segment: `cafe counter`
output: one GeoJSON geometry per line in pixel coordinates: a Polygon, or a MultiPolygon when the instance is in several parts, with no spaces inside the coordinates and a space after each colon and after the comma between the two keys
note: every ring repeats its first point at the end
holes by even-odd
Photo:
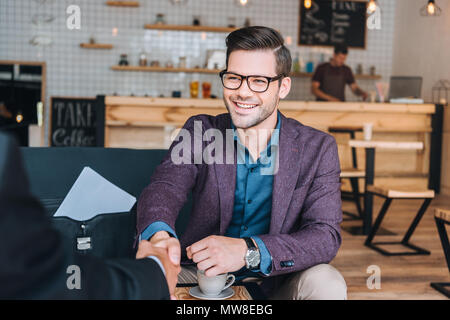
{"type": "MultiPolygon", "coordinates": [[[[432,162],[439,158],[440,169],[440,145],[437,156],[430,153],[432,143],[438,143],[442,135],[437,124],[442,123],[442,119],[436,119],[437,106],[430,104],[404,104],[347,102],[343,103],[292,101],[282,100],[278,109],[286,116],[297,120],[303,124],[328,132],[330,127],[345,128],[358,128],[369,122],[373,124],[373,139],[387,141],[419,141],[424,143],[424,150],[409,150],[397,151],[381,150],[377,152],[376,165],[376,175],[377,183],[391,183],[394,179],[396,184],[428,187],[430,170],[434,170],[432,162]]],[[[106,96],[104,100],[105,120],[104,142],[106,147],[125,148],[168,148],[177,131],[189,117],[199,114],[208,114],[215,115],[227,112],[222,99],[197,99],[106,96]]],[[[338,143],[341,167],[346,168],[352,166],[351,151],[348,145],[349,133],[333,133],[338,143]]],[[[364,150],[357,150],[358,167],[364,169],[364,150]]],[[[355,139],[363,139],[363,133],[357,130],[355,139]]]]}

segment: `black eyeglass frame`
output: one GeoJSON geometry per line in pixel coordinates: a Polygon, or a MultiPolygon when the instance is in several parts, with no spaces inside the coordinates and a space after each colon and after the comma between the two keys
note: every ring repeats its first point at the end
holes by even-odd
{"type": "Polygon", "coordinates": [[[237,90],[241,87],[244,80],[246,80],[248,88],[252,91],[258,93],[262,93],[268,90],[269,87],[271,82],[276,81],[284,77],[284,74],[280,74],[274,77],[270,77],[258,75],[252,75],[244,76],[237,73],[231,72],[226,71],[228,70],[221,70],[219,74],[223,87],[224,87],[230,90],[237,90]],[[256,77],[265,78],[268,82],[266,89],[263,91],[256,91],[251,88],[249,83],[248,80],[249,77],[256,77]],[[225,74],[232,74],[241,77],[241,81],[240,85],[236,88],[230,88],[226,87],[224,83],[223,76],[225,74]]]}

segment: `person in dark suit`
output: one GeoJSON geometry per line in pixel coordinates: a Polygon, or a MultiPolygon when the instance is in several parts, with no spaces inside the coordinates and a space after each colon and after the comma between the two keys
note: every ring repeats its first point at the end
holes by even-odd
{"type": "Polygon", "coordinates": [[[73,253],[71,246],[52,226],[38,200],[31,194],[18,146],[12,137],[0,133],[0,232],[1,236],[0,247],[0,299],[167,299],[173,295],[180,266],[172,263],[166,250],[152,246],[149,241],[140,241],[136,260],[128,259],[104,260],[88,255],[80,255],[73,253]]]}

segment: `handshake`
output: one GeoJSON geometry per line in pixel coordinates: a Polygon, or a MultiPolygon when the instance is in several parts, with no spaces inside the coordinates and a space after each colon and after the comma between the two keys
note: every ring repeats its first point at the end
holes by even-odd
{"type": "MultiPolygon", "coordinates": [[[[197,242],[186,248],[187,257],[197,264],[197,269],[205,271],[205,276],[215,276],[219,274],[237,271],[245,266],[245,255],[247,251],[247,245],[244,239],[240,239],[221,236],[209,236],[197,242]]],[[[145,258],[149,256],[154,256],[158,258],[163,265],[171,299],[176,300],[174,293],[178,279],[178,275],[181,271],[180,261],[181,259],[181,248],[179,240],[172,237],[165,231],[159,231],[152,236],[150,240],[142,240],[139,244],[138,250],[136,256],[137,259],[145,258]]]]}

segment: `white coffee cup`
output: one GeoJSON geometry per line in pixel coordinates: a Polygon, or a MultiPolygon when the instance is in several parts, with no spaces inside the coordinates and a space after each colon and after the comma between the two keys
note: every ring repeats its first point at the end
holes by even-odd
{"type": "Polygon", "coordinates": [[[374,91],[370,91],[369,94],[369,100],[371,103],[375,103],[376,101],[376,92],[374,91]]]}
{"type": "Polygon", "coordinates": [[[204,271],[200,270],[197,270],[197,276],[199,287],[203,294],[210,296],[216,296],[220,294],[224,290],[228,288],[233,284],[235,280],[235,276],[231,274],[226,273],[215,276],[209,277],[205,275],[204,271]]]}
{"type": "Polygon", "coordinates": [[[365,123],[364,122],[363,127],[364,140],[369,141],[372,139],[373,123],[365,123]]]}

